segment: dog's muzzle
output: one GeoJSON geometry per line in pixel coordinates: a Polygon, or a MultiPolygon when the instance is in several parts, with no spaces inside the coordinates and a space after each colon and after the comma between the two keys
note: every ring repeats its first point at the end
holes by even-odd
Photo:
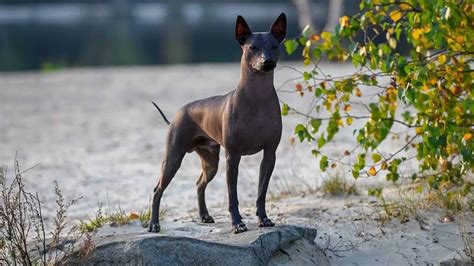
{"type": "Polygon", "coordinates": [[[276,62],[272,61],[265,61],[263,64],[262,68],[261,69],[266,72],[275,69],[276,65],[276,62]]]}
{"type": "Polygon", "coordinates": [[[260,61],[252,67],[255,69],[255,70],[263,72],[268,72],[274,70],[276,66],[276,62],[268,60],[266,61],[260,61]]]}

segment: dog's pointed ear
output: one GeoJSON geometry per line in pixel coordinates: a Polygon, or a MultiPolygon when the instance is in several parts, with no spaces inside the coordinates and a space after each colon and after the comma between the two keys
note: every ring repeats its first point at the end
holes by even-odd
{"type": "Polygon", "coordinates": [[[240,45],[243,45],[247,39],[251,36],[252,32],[250,28],[242,16],[239,15],[237,18],[236,22],[235,33],[235,37],[237,41],[238,41],[240,45]]]}
{"type": "Polygon", "coordinates": [[[271,28],[270,33],[275,37],[277,41],[281,43],[284,40],[286,35],[287,21],[285,13],[281,13],[277,19],[276,19],[271,28]]]}

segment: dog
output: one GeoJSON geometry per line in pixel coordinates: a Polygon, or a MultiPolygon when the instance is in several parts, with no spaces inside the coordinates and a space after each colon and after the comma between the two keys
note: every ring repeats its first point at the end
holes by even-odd
{"type": "Polygon", "coordinates": [[[225,149],[226,171],[226,177],[228,192],[228,205],[234,233],[239,233],[247,231],[247,226],[243,223],[238,207],[237,184],[239,163],[242,156],[251,155],[263,150],[263,157],[260,167],[258,187],[258,197],[256,203],[259,227],[271,227],[275,225],[267,216],[265,206],[266,193],[276,160],[275,154],[281,138],[282,124],[279,101],[273,84],[274,70],[279,59],[279,47],[285,38],[287,24],[286,17],[283,12],[273,23],[269,32],[253,32],[241,15],[237,17],[235,29],[235,37],[242,49],[240,81],[236,89],[225,95],[216,96],[188,103],[178,111],[172,122],[168,120],[159,107],[153,103],[169,126],[159,181],[155,188],[152,203],[152,213],[149,225],[149,232],[160,232],[159,215],[160,203],[163,193],[178,170],[186,153],[196,152],[201,160],[202,172],[197,182],[197,190],[200,219],[205,223],[214,223],[213,219],[209,214],[205,200],[205,190],[208,183],[214,178],[218,169],[219,155],[221,146],[225,149]]]}

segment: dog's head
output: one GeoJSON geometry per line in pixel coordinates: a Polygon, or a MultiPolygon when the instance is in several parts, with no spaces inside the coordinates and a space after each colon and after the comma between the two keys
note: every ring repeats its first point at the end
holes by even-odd
{"type": "Polygon", "coordinates": [[[286,35],[286,25],[287,27],[286,17],[283,12],[274,22],[269,32],[261,32],[253,33],[243,17],[239,15],[236,22],[235,35],[236,39],[243,49],[242,62],[246,64],[253,71],[261,73],[273,71],[279,58],[279,47],[286,35]]]}

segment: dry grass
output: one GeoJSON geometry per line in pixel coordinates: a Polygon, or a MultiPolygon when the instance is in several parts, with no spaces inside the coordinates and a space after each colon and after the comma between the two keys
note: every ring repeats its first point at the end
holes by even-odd
{"type": "Polygon", "coordinates": [[[414,219],[420,224],[420,229],[424,230],[428,230],[428,225],[422,212],[435,209],[442,211],[442,215],[438,218],[442,222],[458,224],[460,234],[463,242],[463,254],[474,261],[474,239],[468,228],[470,227],[465,223],[473,221],[465,218],[472,217],[473,211],[473,194],[471,189],[471,185],[464,186],[446,185],[438,190],[433,190],[423,193],[423,187],[420,183],[416,185],[410,186],[403,188],[399,188],[399,193],[398,198],[392,198],[388,199],[378,190],[372,190],[372,194],[378,197],[381,203],[375,207],[378,216],[377,220],[383,225],[394,219],[398,220],[402,223],[407,223],[410,219],[414,219]]]}
{"type": "MultiPolygon", "coordinates": [[[[148,223],[151,217],[151,210],[149,205],[140,212],[131,211],[130,213],[125,212],[120,206],[117,208],[110,211],[105,215],[103,211],[102,205],[100,205],[95,215],[88,220],[84,221],[80,221],[79,225],[82,231],[87,232],[93,232],[106,225],[109,225],[113,227],[123,226],[129,224],[135,220],[139,220],[141,224],[144,228],[148,227],[148,223]]],[[[164,217],[167,211],[164,207],[160,211],[160,217],[164,217]]]]}
{"type": "Polygon", "coordinates": [[[22,178],[22,173],[17,160],[15,158],[14,165],[14,178],[9,184],[7,181],[7,173],[6,168],[1,168],[0,175],[0,187],[1,191],[0,208],[0,264],[13,265],[61,265],[73,263],[84,259],[91,253],[94,248],[90,235],[84,233],[76,226],[68,226],[67,221],[67,212],[70,206],[76,203],[77,199],[66,203],[58,184],[55,182],[56,203],[57,207],[51,232],[47,234],[42,211],[40,196],[27,191],[22,178]],[[81,240],[84,240],[81,250],[78,257],[76,251],[81,245],[81,240]]]}
{"type": "Polygon", "coordinates": [[[322,185],[322,189],[325,195],[338,196],[345,195],[343,196],[356,195],[357,191],[354,183],[351,184],[348,182],[343,178],[338,175],[335,175],[324,181],[322,185]]]}
{"type": "Polygon", "coordinates": [[[458,186],[448,183],[444,184],[438,190],[428,193],[426,200],[433,205],[444,210],[444,215],[441,219],[442,221],[451,222],[456,222],[458,225],[462,240],[463,240],[464,254],[474,262],[474,237],[466,224],[466,215],[472,216],[474,209],[474,195],[472,188],[474,187],[472,183],[468,182],[462,186],[458,186]]]}

